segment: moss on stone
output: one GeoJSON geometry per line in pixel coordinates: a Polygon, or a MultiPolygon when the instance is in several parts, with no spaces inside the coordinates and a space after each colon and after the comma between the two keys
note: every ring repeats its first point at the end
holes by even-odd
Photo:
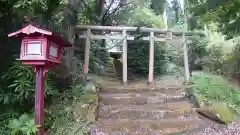
{"type": "Polygon", "coordinates": [[[97,107],[98,109],[97,105],[93,104],[86,104],[82,103],[79,103],[75,104],[73,111],[74,118],[77,119],[86,121],[88,123],[92,123],[96,121],[97,119],[97,107]]]}
{"type": "Polygon", "coordinates": [[[96,94],[86,93],[80,97],[80,100],[85,103],[88,103],[97,102],[98,98],[98,96],[96,94]]]}
{"type": "Polygon", "coordinates": [[[234,109],[237,115],[240,115],[240,105],[237,105],[235,109],[234,109]]]}
{"type": "Polygon", "coordinates": [[[80,96],[80,101],[75,104],[73,108],[73,114],[75,119],[78,119],[83,120],[88,122],[86,123],[92,123],[96,121],[97,119],[98,99],[98,95],[99,89],[95,80],[94,82],[93,79],[87,81],[86,86],[83,87],[84,91],[84,94],[80,96]]]}
{"type": "Polygon", "coordinates": [[[199,108],[196,109],[197,111],[207,116],[212,119],[220,122],[225,124],[230,123],[234,120],[234,116],[233,113],[227,104],[228,103],[222,102],[213,102],[212,105],[208,106],[206,106],[199,108]]]}
{"type": "Polygon", "coordinates": [[[196,92],[196,91],[189,87],[189,88],[186,89],[187,94],[191,101],[192,102],[194,103],[196,107],[199,107],[204,104],[205,100],[205,97],[202,95],[196,92]]]}

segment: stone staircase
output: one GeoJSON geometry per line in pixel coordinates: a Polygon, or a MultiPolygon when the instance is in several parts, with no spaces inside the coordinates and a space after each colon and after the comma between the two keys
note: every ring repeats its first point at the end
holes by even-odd
{"type": "Polygon", "coordinates": [[[100,101],[99,112],[99,121],[97,124],[98,132],[104,133],[101,135],[168,135],[173,133],[177,133],[197,128],[201,122],[198,118],[197,113],[193,111],[193,105],[187,101],[189,100],[185,96],[185,91],[183,86],[177,85],[174,86],[170,85],[160,85],[161,87],[153,86],[155,87],[150,87],[144,86],[139,88],[129,87],[122,87],[124,86],[114,87],[109,85],[105,85],[101,90],[99,96],[100,101]]]}

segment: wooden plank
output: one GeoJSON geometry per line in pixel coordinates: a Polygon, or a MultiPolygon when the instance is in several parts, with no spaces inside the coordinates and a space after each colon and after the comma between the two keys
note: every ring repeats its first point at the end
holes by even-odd
{"type": "Polygon", "coordinates": [[[150,43],[149,54],[149,73],[148,82],[150,85],[153,81],[154,66],[154,32],[150,32],[150,40],[149,45],[150,43]]]}
{"type": "Polygon", "coordinates": [[[92,30],[88,29],[85,34],[86,34],[87,39],[86,37],[85,51],[84,64],[84,73],[87,74],[89,70],[89,56],[90,52],[91,40],[91,31],[92,30]]]}
{"type": "MultiPolygon", "coordinates": [[[[105,30],[118,31],[122,31],[123,29],[130,32],[131,31],[135,31],[139,28],[138,27],[122,26],[102,26],[86,25],[78,25],[77,24],[76,29],[80,30],[83,29],[100,30],[105,30]]],[[[170,32],[174,35],[178,35],[181,36],[182,34],[189,35],[198,35],[203,36],[206,34],[203,32],[196,32],[190,31],[186,32],[182,31],[175,31],[167,29],[151,28],[141,27],[140,30],[140,32],[152,32],[160,34],[166,34],[170,32]]]]}
{"type": "Polygon", "coordinates": [[[185,35],[183,33],[182,39],[183,37],[183,43],[184,57],[184,69],[185,73],[184,71],[185,77],[185,82],[188,83],[189,83],[190,77],[189,69],[188,56],[188,49],[186,40],[187,40],[185,35]]]}
{"type": "MultiPolygon", "coordinates": [[[[107,40],[105,39],[116,40],[121,40],[125,37],[121,36],[116,36],[102,35],[91,35],[91,39],[94,40],[100,40],[104,39],[107,40]]],[[[160,42],[165,42],[166,40],[167,39],[163,38],[154,37],[154,40],[160,42]]],[[[88,38],[87,37],[86,35],[79,35],[79,38],[84,39],[88,38]]],[[[134,37],[132,36],[127,36],[127,40],[134,40],[134,37]]],[[[147,41],[149,41],[149,37],[143,37],[142,40],[147,41]]]]}
{"type": "MultiPolygon", "coordinates": [[[[123,47],[122,60],[123,64],[122,62],[123,68],[123,83],[126,84],[127,84],[127,39],[125,38],[123,38],[123,47]]],[[[127,32],[128,31],[124,30],[122,32],[123,37],[126,37],[127,36],[127,32]]]]}
{"type": "MultiPolygon", "coordinates": [[[[100,40],[104,39],[107,40],[105,39],[114,40],[121,40],[125,37],[121,36],[117,36],[119,35],[114,36],[106,35],[91,35],[91,39],[94,40],[100,40]]],[[[134,40],[134,37],[130,36],[129,37],[128,35],[127,40],[134,40]]],[[[87,37],[84,35],[80,35],[79,38],[81,38],[85,39],[87,37]]]]}
{"type": "MultiPolygon", "coordinates": [[[[115,36],[99,35],[92,35],[90,36],[91,40],[100,40],[104,39],[107,40],[105,39],[116,40],[121,40],[125,37],[121,36],[115,36]]],[[[181,38],[175,39],[168,39],[164,38],[154,37],[154,41],[157,42],[164,42],[170,40],[177,40],[181,38]]],[[[82,39],[86,39],[88,37],[85,35],[79,35],[78,37],[82,39]]],[[[142,40],[147,41],[151,40],[150,39],[150,37],[143,37],[142,40]]],[[[128,35],[127,40],[134,40],[134,37],[133,36],[129,36],[128,35]]],[[[188,39],[192,39],[195,37],[190,36],[188,37],[186,38],[188,39]]],[[[187,40],[188,44],[192,43],[192,40],[188,40],[188,42],[187,40]]]]}

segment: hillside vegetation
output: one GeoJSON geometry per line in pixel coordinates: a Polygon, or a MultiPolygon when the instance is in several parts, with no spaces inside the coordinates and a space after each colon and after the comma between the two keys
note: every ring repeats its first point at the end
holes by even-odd
{"type": "MultiPolygon", "coordinates": [[[[231,113],[224,121],[228,122],[232,120],[232,114],[239,114],[239,87],[230,85],[226,80],[233,82],[239,83],[240,63],[240,58],[239,54],[240,50],[239,33],[239,10],[237,10],[240,3],[238,0],[207,0],[203,1],[189,0],[187,4],[181,6],[179,0],[172,0],[172,2],[164,0],[81,0],[0,0],[0,60],[2,63],[0,69],[0,135],[19,134],[30,135],[34,133],[40,125],[34,125],[33,120],[34,94],[34,73],[32,67],[23,65],[15,60],[19,56],[20,44],[20,40],[16,38],[8,38],[7,33],[17,30],[24,24],[30,22],[59,33],[73,44],[73,52],[66,49],[62,60],[62,64],[50,70],[47,74],[45,84],[45,125],[46,131],[53,132],[48,134],[69,134],[86,132],[86,127],[88,123],[95,122],[97,101],[98,86],[94,80],[85,76],[82,72],[83,66],[84,54],[82,53],[84,42],[76,37],[74,31],[74,27],[79,24],[106,25],[127,25],[141,27],[168,28],[176,30],[183,30],[187,22],[190,31],[205,31],[207,36],[194,39],[192,43],[188,45],[190,71],[192,71],[192,92],[196,92],[200,97],[199,101],[210,104],[216,101],[223,101],[226,106],[231,113]],[[180,7],[186,7],[189,19],[184,22],[184,9],[180,7]],[[164,21],[164,14],[167,14],[168,20],[164,21]],[[194,73],[195,70],[201,70],[201,72],[194,73]],[[216,87],[212,83],[216,83],[216,87]]],[[[176,41],[175,47],[168,43],[155,43],[155,78],[160,78],[164,74],[174,74],[183,75],[183,54],[180,43],[177,48],[176,41]]],[[[129,68],[134,74],[144,77],[148,75],[148,43],[141,40],[142,33],[136,31],[134,35],[137,40],[129,42],[128,52],[129,68]]],[[[103,41],[93,41],[91,45],[90,62],[90,73],[94,75],[99,75],[101,70],[112,64],[112,60],[103,41]]]]}

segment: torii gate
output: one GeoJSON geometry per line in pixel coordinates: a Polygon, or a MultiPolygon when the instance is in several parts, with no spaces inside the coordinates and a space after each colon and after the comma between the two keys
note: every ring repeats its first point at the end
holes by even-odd
{"type": "Polygon", "coordinates": [[[166,29],[151,28],[141,27],[135,27],[113,26],[104,26],[82,25],[77,25],[76,27],[76,31],[80,31],[84,30],[85,34],[84,35],[80,35],[77,37],[84,39],[86,39],[85,49],[84,68],[84,73],[88,74],[89,64],[89,55],[91,43],[92,40],[100,40],[105,39],[118,40],[122,40],[122,50],[123,76],[122,80],[124,84],[127,84],[127,41],[130,40],[134,40],[134,36],[129,36],[128,37],[127,32],[133,32],[137,30],[140,30],[140,32],[146,32],[150,33],[148,37],[143,37],[142,39],[146,41],[149,41],[149,68],[148,83],[150,84],[153,82],[154,78],[153,74],[154,72],[154,42],[162,42],[176,38],[181,38],[183,42],[184,58],[184,68],[185,82],[188,83],[190,79],[189,67],[188,62],[188,50],[187,43],[188,39],[192,37],[193,36],[205,36],[205,32],[197,32],[187,31],[183,32],[177,31],[173,31],[166,29]],[[96,31],[96,30],[101,31],[108,31],[121,32],[123,36],[112,35],[114,36],[104,35],[93,35],[91,31],[93,30],[96,31]],[[156,33],[160,35],[160,37],[155,37],[156,33]]]}

